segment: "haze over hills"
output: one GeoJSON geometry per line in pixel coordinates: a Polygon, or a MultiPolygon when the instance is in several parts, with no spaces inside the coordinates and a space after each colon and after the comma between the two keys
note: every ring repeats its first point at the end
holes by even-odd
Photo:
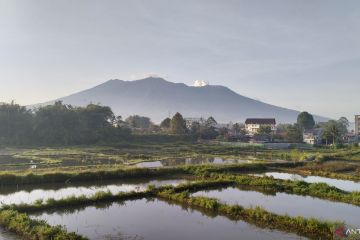
{"type": "MultiPolygon", "coordinates": [[[[89,89],[52,101],[36,105],[36,106],[49,104],[61,99],[64,103],[76,106],[84,106],[90,103],[98,103],[103,105],[110,106],[115,114],[125,117],[136,114],[150,117],[154,122],[158,123],[168,116],[179,112],[185,117],[206,117],[213,116],[217,121],[222,123],[233,122],[244,122],[245,118],[266,117],[275,117],[278,123],[290,123],[295,122],[299,112],[294,110],[283,108],[258,101],[238,94],[226,87],[222,86],[208,85],[199,87],[189,86],[182,83],[175,83],[167,81],[161,78],[152,77],[134,81],[110,80],[104,83],[89,89]]],[[[314,116],[316,121],[324,121],[328,119],[318,116],[314,116]]]]}

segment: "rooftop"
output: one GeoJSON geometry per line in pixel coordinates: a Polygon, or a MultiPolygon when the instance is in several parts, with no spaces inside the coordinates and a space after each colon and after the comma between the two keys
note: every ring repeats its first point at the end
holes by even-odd
{"type": "Polygon", "coordinates": [[[246,118],[245,124],[257,124],[270,125],[274,125],[276,124],[276,120],[273,118],[248,118],[247,120],[246,118]]]}

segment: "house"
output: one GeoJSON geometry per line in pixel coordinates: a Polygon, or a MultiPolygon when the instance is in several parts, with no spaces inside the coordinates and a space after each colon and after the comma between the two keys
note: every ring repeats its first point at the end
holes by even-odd
{"type": "Polygon", "coordinates": [[[245,122],[245,128],[248,134],[252,136],[253,135],[257,133],[261,126],[269,126],[274,133],[276,130],[276,120],[273,118],[247,118],[245,122]]]}
{"type": "Polygon", "coordinates": [[[323,128],[317,128],[315,129],[304,130],[303,135],[303,141],[308,144],[315,145],[320,145],[322,141],[323,128]]]}

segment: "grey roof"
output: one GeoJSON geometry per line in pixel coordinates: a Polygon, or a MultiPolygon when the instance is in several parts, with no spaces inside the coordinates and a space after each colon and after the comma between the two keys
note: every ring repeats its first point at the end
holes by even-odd
{"type": "Polygon", "coordinates": [[[245,122],[245,124],[255,124],[270,125],[274,125],[276,124],[276,120],[273,118],[247,118],[245,122]]]}

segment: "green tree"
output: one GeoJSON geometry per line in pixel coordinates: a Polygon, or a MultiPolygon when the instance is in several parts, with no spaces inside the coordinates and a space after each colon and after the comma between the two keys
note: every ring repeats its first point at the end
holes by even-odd
{"type": "Polygon", "coordinates": [[[285,127],[285,140],[289,142],[303,142],[303,133],[302,128],[297,124],[295,124],[293,125],[290,124],[283,127],[285,127]]]}
{"type": "Polygon", "coordinates": [[[211,116],[205,121],[205,125],[208,127],[215,127],[217,125],[217,121],[211,116]]]}
{"type": "Polygon", "coordinates": [[[342,117],[337,121],[338,123],[339,130],[342,136],[345,136],[348,132],[348,127],[350,126],[350,122],[349,121],[346,117],[342,117]]]}
{"type": "Polygon", "coordinates": [[[307,112],[302,112],[298,115],[297,120],[297,124],[301,127],[299,128],[306,129],[313,129],[315,125],[315,122],[313,116],[307,112]]]}
{"type": "Polygon", "coordinates": [[[257,132],[258,135],[270,136],[272,132],[271,127],[269,126],[260,126],[260,127],[257,132]]]}
{"type": "Polygon", "coordinates": [[[184,119],[181,114],[177,112],[173,117],[171,121],[171,132],[174,134],[185,134],[187,130],[186,125],[186,123],[184,119]]]}
{"type": "Polygon", "coordinates": [[[75,107],[58,101],[54,104],[40,107],[33,111],[28,110],[25,108],[13,103],[0,105],[0,144],[27,144],[56,145],[79,144],[87,144],[96,143],[100,141],[115,141],[127,137],[130,133],[129,129],[120,126],[119,122],[122,118],[116,118],[112,111],[109,107],[91,104],[85,107],[75,107]]]}
{"type": "Polygon", "coordinates": [[[347,132],[346,121],[345,122],[342,118],[337,121],[333,120],[328,121],[324,126],[324,130],[323,137],[325,139],[327,144],[331,142],[333,144],[337,144],[342,143],[343,138],[347,132]]]}
{"type": "Polygon", "coordinates": [[[169,129],[171,125],[171,119],[170,118],[166,118],[161,122],[160,127],[163,129],[169,129]]]}
{"type": "Polygon", "coordinates": [[[193,135],[199,137],[200,135],[201,126],[199,122],[198,122],[195,121],[191,123],[190,132],[193,135]]]}
{"type": "Polygon", "coordinates": [[[32,126],[33,120],[33,116],[32,112],[24,107],[14,103],[13,101],[9,104],[0,104],[0,144],[25,144],[33,141],[32,137],[33,131],[32,126]]]}

